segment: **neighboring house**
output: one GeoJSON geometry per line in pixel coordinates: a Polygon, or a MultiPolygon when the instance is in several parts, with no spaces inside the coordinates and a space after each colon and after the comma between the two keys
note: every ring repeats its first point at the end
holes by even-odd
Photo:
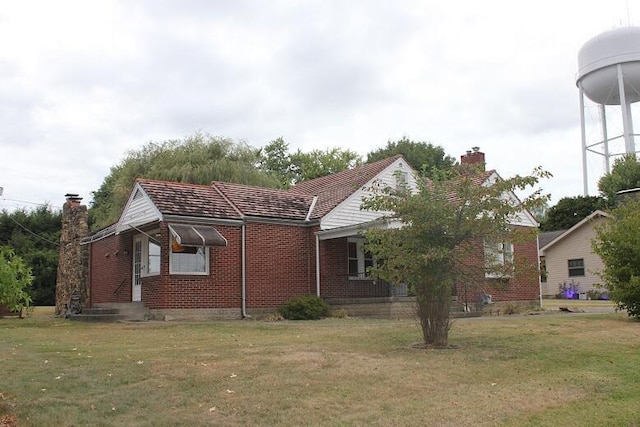
{"type": "Polygon", "coordinates": [[[542,233],[540,237],[540,253],[546,272],[546,282],[542,282],[542,295],[548,297],[553,297],[560,293],[562,288],[568,291],[568,297],[573,297],[573,293],[577,292],[576,298],[581,294],[585,297],[587,292],[594,289],[599,290],[593,286],[602,282],[598,275],[602,270],[603,264],[599,256],[593,252],[591,243],[595,236],[595,227],[608,219],[609,215],[603,211],[597,210],[569,229],[557,232],[542,233]]]}
{"type": "MultiPolygon", "coordinates": [[[[334,304],[352,300],[390,302],[407,293],[405,288],[391,285],[368,275],[367,268],[376,262],[364,249],[362,231],[367,227],[380,226],[378,220],[384,213],[359,209],[363,198],[373,182],[415,188],[414,171],[402,156],[397,156],[298,184],[288,191],[217,182],[207,186],[143,179],[138,179],[117,223],[88,237],[84,242],[89,245],[89,305],[141,300],[155,318],[171,317],[238,318],[272,312],[294,296],[316,294],[334,304]]],[[[516,278],[506,285],[493,289],[488,282],[494,300],[536,301],[539,297],[539,281],[516,278]]],[[[533,242],[510,245],[510,256],[537,259],[537,244],[533,242]]],[[[530,214],[524,212],[514,226],[538,227],[530,214]]],[[[461,158],[463,163],[484,162],[484,153],[470,152],[461,158]]],[[[495,171],[486,172],[485,185],[498,177],[495,171]]],[[[484,254],[480,248],[477,259],[483,262],[484,254]]],[[[477,292],[466,294],[467,298],[477,298],[477,292]]]]}

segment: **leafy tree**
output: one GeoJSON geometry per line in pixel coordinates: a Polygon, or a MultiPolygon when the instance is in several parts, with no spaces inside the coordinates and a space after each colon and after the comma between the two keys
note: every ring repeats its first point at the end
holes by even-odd
{"type": "Polygon", "coordinates": [[[574,197],[565,197],[559,200],[557,204],[547,210],[544,220],[541,223],[541,230],[546,231],[565,230],[570,228],[592,213],[597,210],[605,210],[609,208],[610,204],[608,200],[602,197],[594,196],[576,196],[574,197]]]}
{"type": "Polygon", "coordinates": [[[635,154],[629,154],[615,160],[611,172],[601,177],[598,183],[598,188],[601,194],[611,202],[615,201],[616,193],[619,191],[640,187],[640,164],[635,154]]]}
{"type": "MultiPolygon", "coordinates": [[[[400,191],[379,185],[372,188],[372,195],[364,200],[362,208],[390,212],[384,218],[390,226],[372,229],[366,232],[367,248],[377,259],[382,260],[371,272],[392,283],[406,283],[416,295],[418,314],[425,346],[448,347],[449,313],[452,291],[457,283],[478,284],[485,283],[485,273],[508,275],[514,266],[510,264],[469,262],[483,252],[483,242],[516,242],[527,239],[535,239],[535,230],[526,233],[523,228],[512,228],[508,226],[510,219],[525,209],[541,205],[548,200],[548,196],[542,196],[539,189],[521,202],[516,197],[502,197],[511,192],[535,186],[540,178],[550,175],[537,168],[531,176],[502,179],[489,186],[479,185],[487,175],[475,165],[460,165],[450,170],[433,174],[432,180],[417,179],[417,191],[400,191]],[[394,223],[403,225],[393,228],[394,223]]],[[[536,270],[537,259],[527,260],[532,273],[536,270]]]]}
{"type": "Polygon", "coordinates": [[[28,289],[31,285],[32,279],[31,271],[22,259],[10,248],[5,246],[0,248],[0,304],[4,305],[11,311],[16,311],[20,313],[21,318],[23,315],[23,310],[28,309],[32,301],[28,289]]]}
{"type": "Polygon", "coordinates": [[[199,133],[181,140],[171,140],[159,143],[150,142],[139,150],[129,152],[126,158],[119,164],[111,168],[110,174],[106,177],[98,190],[93,193],[93,202],[90,212],[90,220],[93,229],[99,229],[116,221],[127,200],[135,180],[139,177],[197,184],[208,184],[215,180],[267,187],[278,187],[280,180],[255,167],[259,160],[258,151],[241,142],[237,143],[230,140],[199,133]]]}
{"type": "Polygon", "coordinates": [[[446,155],[443,148],[439,146],[435,146],[431,143],[425,142],[418,142],[412,141],[406,137],[396,141],[388,141],[386,146],[372,151],[368,154],[366,163],[369,163],[391,157],[398,154],[402,154],[415,170],[424,171],[425,176],[429,177],[433,168],[441,170],[451,169],[456,163],[455,158],[446,155]]]}
{"type": "Polygon", "coordinates": [[[260,168],[266,172],[275,176],[280,182],[281,189],[290,187],[294,178],[292,168],[291,157],[289,153],[289,147],[282,137],[280,137],[270,142],[259,151],[259,160],[260,168]]]}
{"type": "Polygon", "coordinates": [[[334,148],[330,148],[323,150],[317,149],[307,153],[298,150],[291,156],[291,160],[293,176],[293,183],[309,180],[320,177],[329,175],[349,169],[353,168],[361,163],[361,158],[357,153],[348,149],[334,148]]]}
{"type": "Polygon", "coordinates": [[[604,266],[601,276],[604,281],[604,287],[609,291],[609,296],[616,304],[619,309],[627,310],[629,316],[640,319],[640,201],[631,201],[621,205],[612,211],[613,218],[596,228],[596,236],[592,243],[593,250],[602,259],[604,266]]]}
{"type": "Polygon", "coordinates": [[[34,281],[28,289],[34,305],[55,305],[55,292],[58,258],[58,246],[60,238],[61,220],[61,212],[52,210],[49,206],[41,206],[31,210],[18,210],[13,212],[3,211],[0,215],[0,246],[8,246],[19,256],[32,271],[34,281]]]}
{"type": "Polygon", "coordinates": [[[280,180],[282,188],[288,188],[295,183],[328,175],[352,168],[361,163],[361,158],[357,153],[348,149],[344,150],[340,148],[330,148],[323,150],[317,149],[307,153],[303,152],[299,149],[293,154],[289,154],[289,146],[281,137],[269,143],[260,150],[260,158],[259,162],[261,169],[280,180]]]}

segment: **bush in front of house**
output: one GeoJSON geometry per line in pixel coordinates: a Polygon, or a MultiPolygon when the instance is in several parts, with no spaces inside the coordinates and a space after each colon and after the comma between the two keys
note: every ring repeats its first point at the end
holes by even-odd
{"type": "Polygon", "coordinates": [[[280,313],[285,319],[292,320],[315,320],[329,316],[329,307],[327,303],[319,297],[315,295],[306,295],[291,299],[280,309],[280,313]]]}

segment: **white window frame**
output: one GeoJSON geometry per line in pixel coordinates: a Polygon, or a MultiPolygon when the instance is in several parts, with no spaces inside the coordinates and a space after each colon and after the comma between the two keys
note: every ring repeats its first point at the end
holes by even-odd
{"type": "Polygon", "coordinates": [[[210,269],[210,251],[209,247],[202,246],[196,248],[196,253],[194,254],[174,253],[173,248],[174,241],[174,237],[173,235],[170,236],[169,253],[169,275],[193,275],[204,276],[209,275],[210,269]],[[204,256],[204,271],[187,271],[175,270],[176,259],[174,261],[174,255],[191,255],[195,256],[199,254],[203,254],[198,256],[204,256]]]}
{"type": "Polygon", "coordinates": [[[160,231],[161,230],[157,229],[146,233],[136,236],[136,240],[140,240],[141,244],[141,254],[142,260],[141,264],[140,277],[148,277],[160,275],[161,271],[161,256],[162,250],[161,245],[156,245],[150,237],[154,235],[159,235],[160,231]],[[155,244],[160,250],[159,254],[157,255],[158,259],[158,270],[150,271],[150,244],[155,244]]]}
{"type": "MultiPolygon", "coordinates": [[[[368,258],[367,259],[364,247],[365,240],[362,238],[347,238],[348,243],[356,243],[356,251],[358,267],[358,276],[352,276],[348,270],[350,281],[351,280],[370,280],[371,278],[370,274],[366,270],[366,260],[369,259],[371,260],[371,264],[374,268],[376,265],[376,261],[374,257],[368,258]]],[[[349,252],[347,249],[347,263],[351,260],[356,258],[349,257],[349,252]]],[[[349,264],[348,265],[348,269],[349,269],[349,264]]]]}
{"type": "MultiPolygon", "coordinates": [[[[484,260],[486,266],[488,264],[493,265],[506,266],[514,263],[514,245],[510,242],[488,242],[484,241],[484,260]],[[493,259],[488,259],[490,257],[493,259]]],[[[505,274],[493,271],[487,271],[484,277],[491,278],[498,278],[511,277],[511,274],[505,274]]]]}

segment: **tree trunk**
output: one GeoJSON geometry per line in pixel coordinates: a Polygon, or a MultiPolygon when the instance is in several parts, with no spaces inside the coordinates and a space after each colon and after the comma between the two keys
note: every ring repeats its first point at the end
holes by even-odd
{"type": "Polygon", "coordinates": [[[427,347],[442,348],[448,347],[448,334],[450,327],[450,322],[449,317],[450,313],[451,295],[450,287],[442,284],[424,284],[417,291],[417,314],[421,325],[424,342],[427,347]]]}

